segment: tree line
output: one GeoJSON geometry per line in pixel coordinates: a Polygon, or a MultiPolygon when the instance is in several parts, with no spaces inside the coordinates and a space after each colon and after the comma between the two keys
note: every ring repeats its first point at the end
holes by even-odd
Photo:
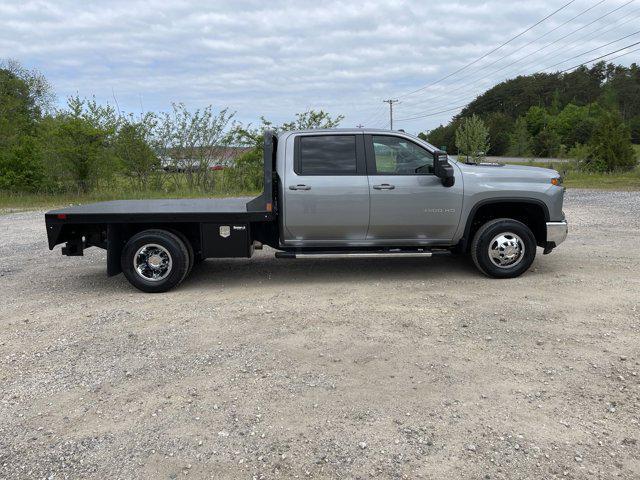
{"type": "Polygon", "coordinates": [[[637,164],[632,143],[640,144],[640,67],[634,63],[628,67],[601,62],[589,68],[583,66],[569,73],[539,73],[507,80],[491,88],[470,103],[448,123],[420,135],[434,145],[446,148],[449,153],[462,153],[456,143],[456,132],[463,126],[467,128],[472,118],[478,118],[489,136],[485,145],[487,155],[500,155],[575,158],[584,169],[601,172],[632,168],[637,164]]]}
{"type": "Polygon", "coordinates": [[[297,114],[293,121],[277,126],[263,117],[259,126],[244,125],[235,120],[235,113],[226,108],[217,110],[212,106],[191,110],[181,103],[173,104],[168,112],[148,112],[137,115],[121,113],[111,105],[101,105],[95,100],[75,96],[68,98],[65,108],[56,108],[54,91],[46,78],[37,71],[25,69],[16,61],[0,62],[0,191],[13,192],[88,194],[100,190],[111,190],[125,195],[151,191],[179,195],[191,195],[260,190],[262,180],[262,133],[265,128],[277,129],[330,128],[339,125],[343,117],[312,110],[297,114]],[[225,166],[222,170],[214,169],[214,165],[225,166]]]}
{"type": "MultiPolygon", "coordinates": [[[[25,69],[16,61],[0,61],[0,192],[65,193],[84,194],[107,190],[125,195],[159,192],[163,195],[189,196],[260,190],[262,180],[262,133],[265,128],[280,130],[337,127],[344,117],[312,110],[297,114],[292,121],[277,126],[262,116],[258,125],[244,125],[235,120],[235,113],[226,108],[216,110],[213,106],[192,110],[180,103],[172,104],[169,111],[125,115],[112,106],[77,96],[69,97],[65,107],[56,107],[54,90],[44,76],[37,71],[25,69]],[[221,172],[210,167],[219,163],[226,167],[221,172]]],[[[576,158],[581,167],[593,171],[610,171],[630,168],[637,164],[631,143],[640,143],[640,69],[635,63],[628,67],[599,63],[590,68],[581,67],[570,73],[534,74],[502,82],[475,99],[447,124],[419,135],[449,152],[475,157],[479,154],[576,158]]]]}

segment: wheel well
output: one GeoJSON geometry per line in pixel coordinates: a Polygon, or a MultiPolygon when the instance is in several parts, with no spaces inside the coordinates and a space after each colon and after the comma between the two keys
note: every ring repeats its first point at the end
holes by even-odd
{"type": "Polygon", "coordinates": [[[122,238],[125,243],[134,235],[142,231],[153,229],[155,229],[178,232],[185,236],[197,253],[200,249],[200,231],[198,223],[185,223],[175,222],[177,223],[165,224],[160,223],[130,224],[120,224],[116,226],[120,229],[122,238]]]}
{"type": "Polygon", "coordinates": [[[120,255],[124,246],[128,240],[136,234],[144,230],[155,229],[177,232],[181,233],[191,244],[195,255],[198,256],[201,251],[200,231],[198,223],[177,223],[165,224],[160,223],[130,224],[124,223],[106,225],[104,230],[107,240],[107,259],[108,273],[110,276],[120,273],[120,255]]]}
{"type": "Polygon", "coordinates": [[[488,221],[499,218],[508,218],[517,220],[528,226],[532,231],[535,237],[538,246],[545,246],[546,238],[546,223],[548,215],[545,209],[541,204],[530,202],[497,202],[484,204],[480,206],[473,212],[467,223],[464,238],[464,247],[465,251],[469,250],[472,239],[480,227],[488,221]]]}

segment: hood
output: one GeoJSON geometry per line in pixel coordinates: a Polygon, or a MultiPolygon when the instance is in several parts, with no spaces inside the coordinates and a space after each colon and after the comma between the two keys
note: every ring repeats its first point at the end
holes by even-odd
{"type": "Polygon", "coordinates": [[[524,181],[549,183],[551,179],[560,177],[560,175],[556,170],[544,168],[521,165],[487,164],[480,164],[480,165],[455,162],[464,175],[472,175],[481,178],[491,178],[503,180],[524,181]]]}

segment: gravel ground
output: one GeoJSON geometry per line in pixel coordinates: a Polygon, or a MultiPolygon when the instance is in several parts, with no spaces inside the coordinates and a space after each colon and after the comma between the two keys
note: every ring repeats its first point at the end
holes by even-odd
{"type": "Polygon", "coordinates": [[[135,292],[122,277],[106,278],[104,252],[92,248],[83,259],[47,251],[41,211],[0,215],[0,478],[50,479],[209,478],[221,479],[284,478],[506,478],[640,478],[640,192],[599,192],[570,190],[565,209],[571,223],[570,238],[550,256],[539,255],[530,271],[518,279],[502,281],[483,278],[465,258],[312,260],[275,260],[271,251],[260,252],[253,259],[206,261],[179,289],[160,296],[135,292]]]}

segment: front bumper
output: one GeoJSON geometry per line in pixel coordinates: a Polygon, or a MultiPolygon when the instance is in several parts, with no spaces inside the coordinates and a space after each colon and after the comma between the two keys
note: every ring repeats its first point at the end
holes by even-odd
{"type": "Polygon", "coordinates": [[[548,253],[560,244],[566,239],[568,232],[568,224],[566,220],[562,221],[556,222],[547,222],[546,225],[547,235],[545,248],[544,253],[548,253]]]}

